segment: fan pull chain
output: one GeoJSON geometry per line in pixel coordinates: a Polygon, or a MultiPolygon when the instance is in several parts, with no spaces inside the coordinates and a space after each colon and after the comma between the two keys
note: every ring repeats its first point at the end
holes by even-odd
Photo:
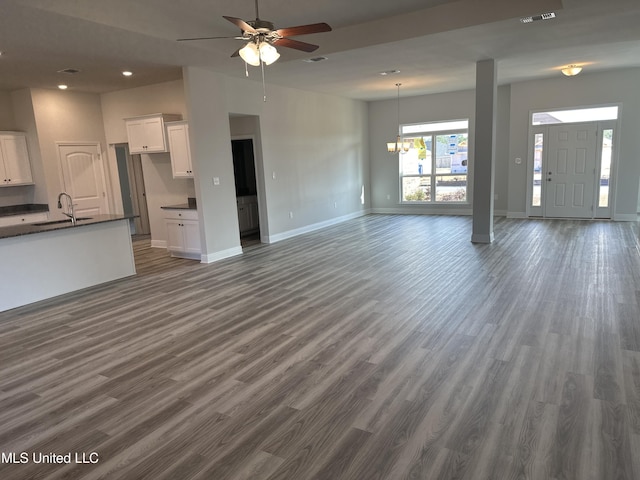
{"type": "Polygon", "coordinates": [[[248,77],[249,77],[248,66],[249,65],[245,62],[244,61],[245,65],[245,76],[248,77]]]}
{"type": "Polygon", "coordinates": [[[263,102],[266,102],[267,100],[266,92],[265,77],[264,66],[264,62],[261,61],[262,78],[263,94],[263,102]]]}

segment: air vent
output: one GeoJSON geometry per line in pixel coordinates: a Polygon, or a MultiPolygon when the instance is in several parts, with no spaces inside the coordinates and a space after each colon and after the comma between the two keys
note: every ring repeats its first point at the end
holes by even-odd
{"type": "Polygon", "coordinates": [[[71,75],[79,73],[80,71],[79,69],[71,68],[65,68],[67,69],[60,70],[56,73],[62,73],[71,75]]]}
{"type": "Polygon", "coordinates": [[[400,70],[393,69],[395,70],[391,70],[379,72],[379,75],[384,76],[392,75],[400,73],[400,70]]]}
{"type": "Polygon", "coordinates": [[[310,63],[322,62],[321,61],[327,60],[327,57],[322,56],[318,56],[320,57],[316,57],[302,60],[305,62],[310,63]]]}
{"type": "Polygon", "coordinates": [[[549,13],[545,13],[538,15],[521,18],[520,21],[522,23],[531,23],[535,21],[552,19],[556,16],[554,12],[547,12],[549,13]]]}

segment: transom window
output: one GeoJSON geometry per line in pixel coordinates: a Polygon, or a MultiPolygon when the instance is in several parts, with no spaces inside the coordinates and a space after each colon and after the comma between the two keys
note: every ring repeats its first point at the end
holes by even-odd
{"type": "Polygon", "coordinates": [[[405,141],[409,142],[410,149],[400,156],[401,202],[406,203],[467,203],[468,145],[468,119],[455,121],[409,125],[402,126],[402,134],[405,141]]]}

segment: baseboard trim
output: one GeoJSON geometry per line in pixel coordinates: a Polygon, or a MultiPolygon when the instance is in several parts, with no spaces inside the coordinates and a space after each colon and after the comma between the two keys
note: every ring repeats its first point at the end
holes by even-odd
{"type": "Polygon", "coordinates": [[[151,247],[156,248],[162,248],[166,249],[167,248],[167,244],[166,240],[151,240],[151,247]]]}
{"type": "Polygon", "coordinates": [[[472,234],[471,242],[474,243],[480,243],[487,244],[492,243],[494,239],[494,235],[493,232],[489,234],[472,234]]]}
{"type": "Polygon", "coordinates": [[[526,212],[517,212],[507,211],[506,217],[510,219],[526,219],[528,218],[526,212]]]}
{"type": "Polygon", "coordinates": [[[373,208],[370,213],[377,214],[410,215],[448,215],[469,216],[473,214],[472,209],[466,208],[449,209],[445,208],[438,208],[436,209],[417,206],[407,208],[401,207],[373,208]]]}
{"type": "Polygon", "coordinates": [[[364,216],[373,212],[367,210],[357,212],[313,224],[308,225],[295,229],[272,235],[262,237],[262,241],[269,244],[274,243],[315,231],[328,227],[342,223],[346,221],[364,216]]]}
{"type": "Polygon", "coordinates": [[[618,221],[633,222],[638,221],[638,215],[636,214],[614,214],[613,219],[614,221],[618,221]]]}
{"type": "Polygon", "coordinates": [[[202,254],[200,258],[202,263],[207,264],[212,263],[228,258],[235,256],[242,255],[242,247],[239,246],[228,249],[207,254],[202,254]]]}

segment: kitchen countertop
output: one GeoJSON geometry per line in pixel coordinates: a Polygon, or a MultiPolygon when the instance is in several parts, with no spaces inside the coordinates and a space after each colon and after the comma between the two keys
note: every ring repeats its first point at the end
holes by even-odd
{"type": "Polygon", "coordinates": [[[32,224],[22,224],[13,226],[9,226],[0,228],[0,239],[20,236],[48,232],[58,230],[74,228],[80,228],[84,226],[127,219],[135,218],[137,216],[129,215],[104,214],[102,215],[96,215],[90,218],[83,220],[78,220],[76,225],[72,225],[70,221],[56,221],[40,222],[32,224]]]}
{"type": "Polygon", "coordinates": [[[180,205],[162,206],[161,209],[167,209],[186,210],[197,210],[197,207],[189,204],[178,204],[180,205]]]}
{"type": "Polygon", "coordinates": [[[16,216],[28,214],[37,213],[49,212],[49,206],[46,204],[22,204],[20,205],[15,205],[0,207],[0,217],[9,216],[16,216]]]}

